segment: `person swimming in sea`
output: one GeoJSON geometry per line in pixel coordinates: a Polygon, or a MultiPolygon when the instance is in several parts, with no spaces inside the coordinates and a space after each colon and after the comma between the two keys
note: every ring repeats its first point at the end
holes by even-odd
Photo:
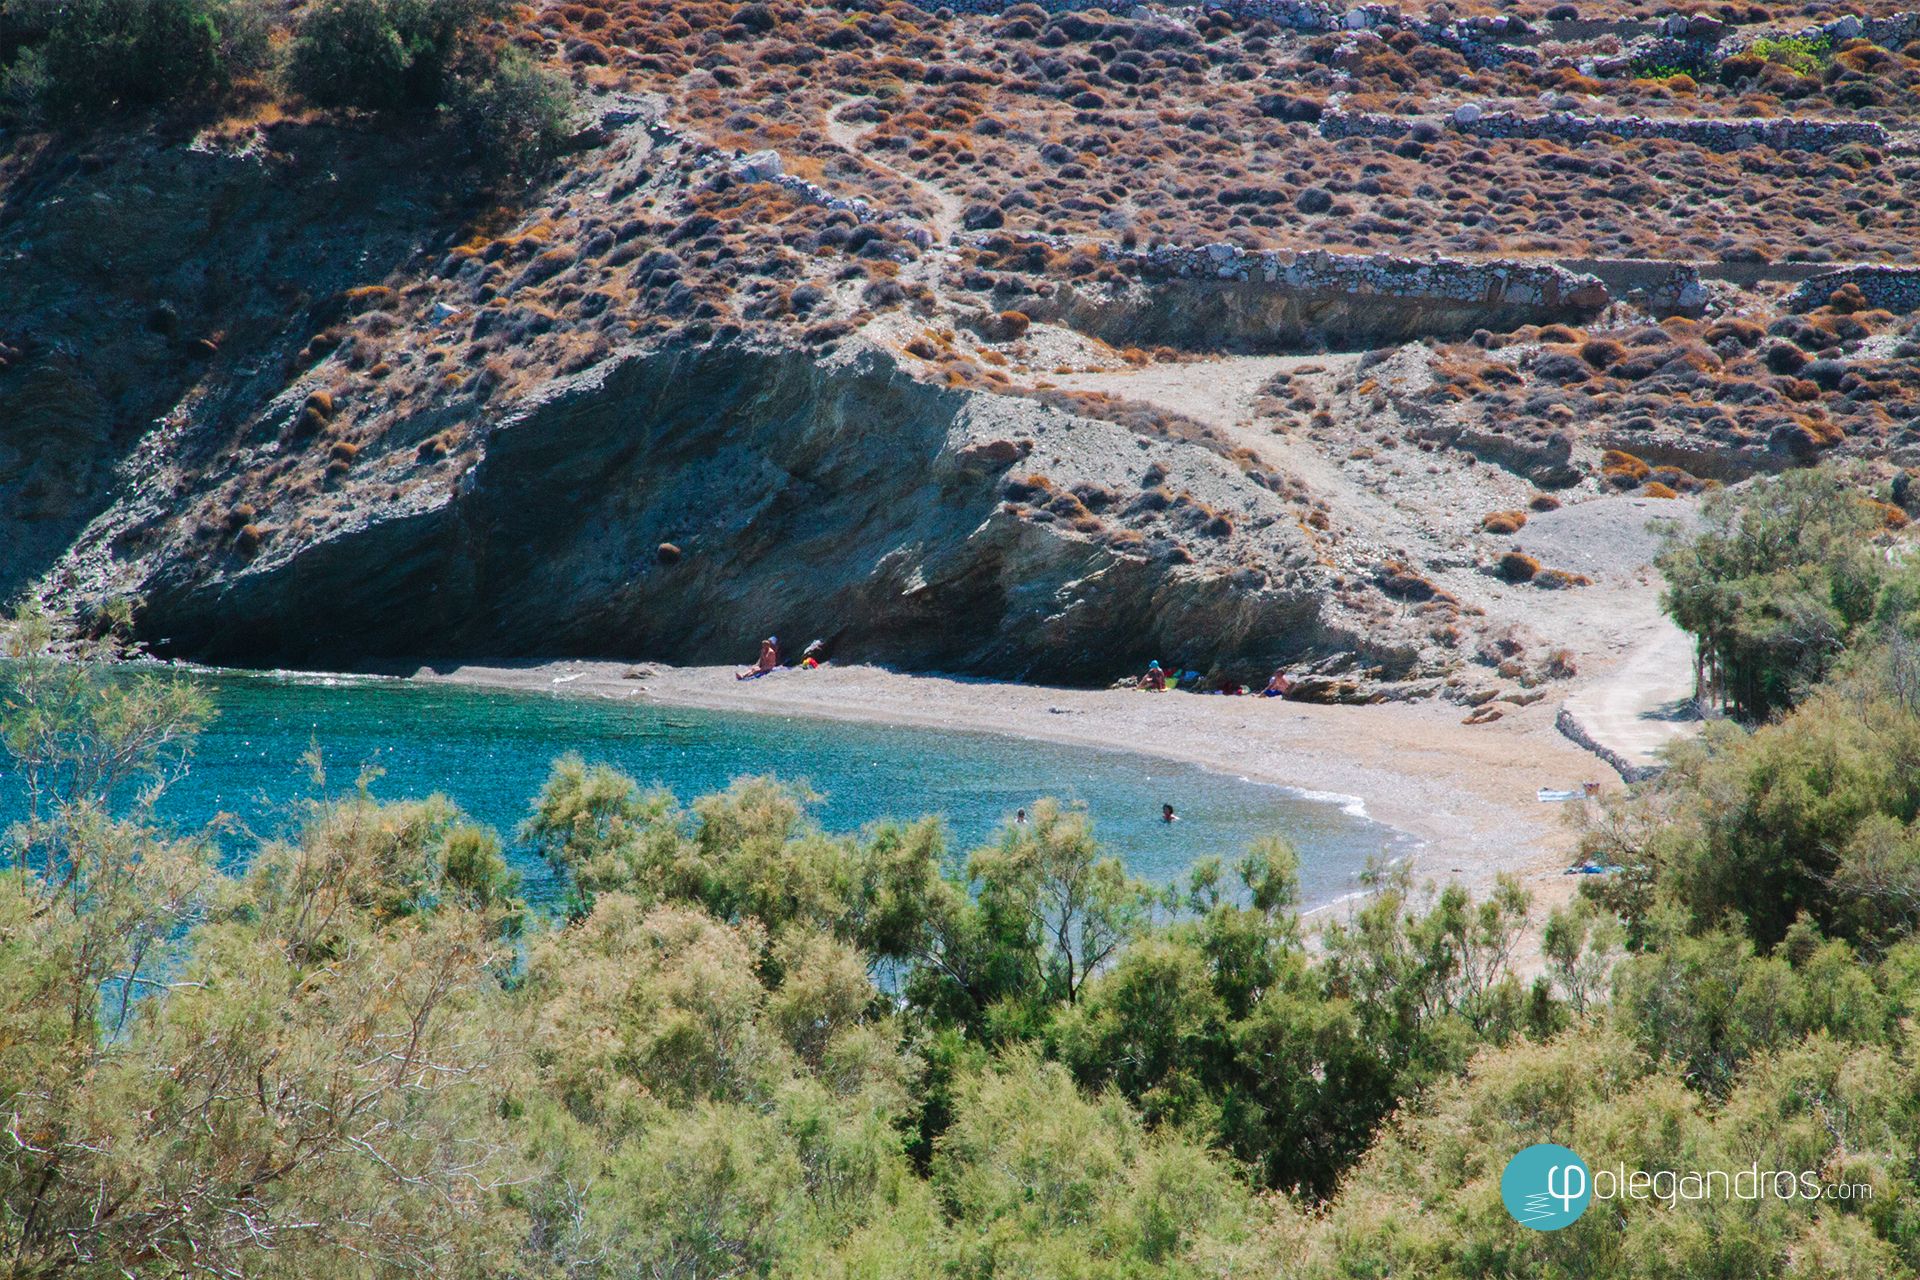
{"type": "Polygon", "coordinates": [[[1171,803],[1163,803],[1161,817],[1163,823],[1170,824],[1180,820],[1176,814],[1171,803]]]}
{"type": "Polygon", "coordinates": [[[755,665],[747,671],[736,673],[736,680],[746,680],[761,677],[775,669],[778,665],[779,652],[777,636],[771,635],[761,642],[760,653],[755,665]]]}

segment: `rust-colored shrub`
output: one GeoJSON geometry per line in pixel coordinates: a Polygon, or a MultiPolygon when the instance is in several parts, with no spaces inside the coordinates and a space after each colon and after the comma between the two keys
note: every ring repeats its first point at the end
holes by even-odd
{"type": "Polygon", "coordinates": [[[1869,304],[1863,292],[1857,284],[1849,282],[1830,294],[1827,302],[1828,308],[1841,315],[1849,315],[1868,309],[1869,304]]]}
{"type": "Polygon", "coordinates": [[[1509,535],[1517,532],[1527,523],[1527,513],[1517,511],[1498,511],[1490,513],[1483,517],[1481,524],[1482,531],[1493,534],[1509,535]]]}
{"type": "Polygon", "coordinates": [[[1627,349],[1619,342],[1611,339],[1594,338],[1580,344],[1579,353],[1581,358],[1587,365],[1596,370],[1603,370],[1626,358],[1627,349]]]}
{"type": "Polygon", "coordinates": [[[1529,501],[1529,507],[1536,512],[1549,512],[1559,509],[1562,504],[1559,499],[1549,493],[1535,493],[1529,501]]]}
{"type": "Polygon", "coordinates": [[[1641,459],[1629,453],[1614,448],[1604,451],[1601,461],[1603,477],[1617,488],[1632,489],[1645,482],[1652,469],[1641,459]]]}
{"type": "Polygon", "coordinates": [[[1498,574],[1505,581],[1517,584],[1531,581],[1541,570],[1540,561],[1514,548],[1503,554],[1495,566],[1498,574]]]}
{"type": "Polygon", "coordinates": [[[975,329],[989,342],[1007,342],[1017,340],[1026,334],[1031,324],[1030,316],[1016,310],[1008,310],[980,317],[974,324],[975,329]]]}

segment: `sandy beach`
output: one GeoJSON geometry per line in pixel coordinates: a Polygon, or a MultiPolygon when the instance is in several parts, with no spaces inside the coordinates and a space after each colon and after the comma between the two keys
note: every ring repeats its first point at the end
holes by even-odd
{"type": "Polygon", "coordinates": [[[1555,731],[1556,698],[1516,709],[1491,725],[1463,726],[1461,708],[1443,703],[1325,706],[1261,698],[1061,689],[899,674],[870,666],[829,666],[816,671],[783,670],[757,681],[736,681],[733,668],[558,661],[523,665],[463,665],[420,669],[413,679],[576,696],[645,700],[659,704],[899,724],[934,729],[993,733],[1156,755],[1271,783],[1360,800],[1369,816],[1421,839],[1414,869],[1422,879],[1456,879],[1480,891],[1502,870],[1520,874],[1539,904],[1560,901],[1571,891],[1571,878],[1563,876],[1574,842],[1564,805],[1539,802],[1538,787],[1572,788],[1589,779],[1620,785],[1606,766],[1555,731]]]}

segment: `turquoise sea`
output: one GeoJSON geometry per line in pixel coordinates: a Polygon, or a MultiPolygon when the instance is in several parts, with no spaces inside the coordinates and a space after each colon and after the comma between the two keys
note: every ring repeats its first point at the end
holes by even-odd
{"type": "MultiPolygon", "coordinates": [[[[193,675],[211,691],[218,713],[199,741],[190,772],[164,797],[162,814],[187,827],[229,812],[254,834],[279,834],[293,821],[294,802],[315,793],[302,755],[317,745],[327,769],[329,790],[349,787],[364,768],[378,769],[373,794],[393,799],[445,792],[475,818],[500,831],[536,905],[555,902],[559,889],[543,862],[511,847],[512,833],[557,757],[569,751],[616,766],[645,784],[662,784],[686,800],[743,776],[765,774],[806,783],[821,795],[816,818],[829,831],[851,831],[882,817],[943,816],[956,857],[987,838],[1018,809],[1045,795],[1088,806],[1099,838],[1139,876],[1163,884],[1208,853],[1233,858],[1260,836],[1277,833],[1292,840],[1301,853],[1304,897],[1315,905],[1354,891],[1368,857],[1402,855],[1410,838],[1359,815],[1356,805],[1148,757],[966,732],[945,732],[774,715],[726,713],[368,678],[217,673],[193,675]],[[1161,803],[1174,803],[1180,822],[1160,822],[1161,803]]],[[[0,815],[14,801],[0,777],[0,815]]],[[[249,844],[242,835],[227,842],[238,857],[249,844]]]]}

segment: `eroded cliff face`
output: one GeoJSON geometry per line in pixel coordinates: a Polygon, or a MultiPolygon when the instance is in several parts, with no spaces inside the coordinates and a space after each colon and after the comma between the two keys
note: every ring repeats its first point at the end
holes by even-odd
{"type": "Polygon", "coordinates": [[[886,353],[855,343],[831,357],[724,343],[625,354],[553,385],[485,430],[467,470],[428,500],[371,509],[320,539],[278,539],[252,562],[221,564],[159,548],[144,560],[142,629],[159,650],[223,662],[322,665],[426,657],[586,654],[699,662],[750,654],[759,635],[833,639],[836,656],[939,670],[1065,681],[1104,680],[1149,656],[1202,651],[1251,670],[1326,643],[1299,530],[1277,499],[1220,456],[1006,397],[934,388],[904,375],[886,353]],[[1142,493],[1170,494],[1217,522],[1214,534],[1178,537],[1179,502],[1164,510],[1142,493]],[[1045,509],[1043,496],[1079,491],[1105,512],[1068,523],[1045,509]]]}
{"type": "MultiPolygon", "coordinates": [[[[82,140],[0,139],[0,601],[10,598],[49,569],[115,496],[116,467],[166,420],[209,422],[267,399],[285,383],[287,359],[345,288],[400,268],[432,236],[458,224],[459,202],[425,143],[402,136],[286,123],[261,132],[258,146],[244,147],[137,135],[82,140]]],[[[177,441],[184,450],[218,446],[214,436],[189,431],[177,441]]],[[[194,470],[216,463],[212,455],[181,459],[194,470]]]]}

